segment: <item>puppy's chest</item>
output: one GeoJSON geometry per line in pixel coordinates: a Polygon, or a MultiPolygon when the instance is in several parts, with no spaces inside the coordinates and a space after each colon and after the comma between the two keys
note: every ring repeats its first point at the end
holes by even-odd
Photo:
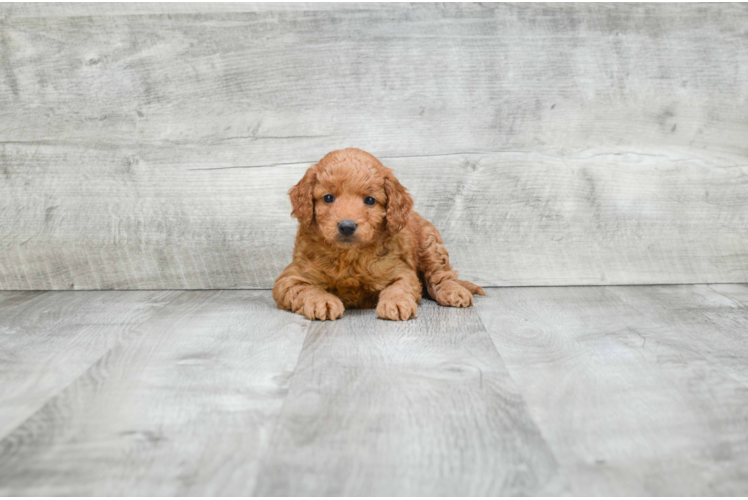
{"type": "Polygon", "coordinates": [[[390,266],[384,265],[380,262],[374,262],[372,266],[357,262],[340,262],[334,266],[324,270],[327,277],[327,289],[340,298],[347,307],[359,307],[363,308],[375,306],[378,298],[379,292],[389,285],[392,279],[390,266]]]}
{"type": "Polygon", "coordinates": [[[367,269],[362,269],[354,267],[344,267],[340,269],[332,269],[326,272],[328,279],[330,285],[340,289],[360,289],[379,292],[389,284],[390,278],[389,273],[373,273],[367,269]]]}

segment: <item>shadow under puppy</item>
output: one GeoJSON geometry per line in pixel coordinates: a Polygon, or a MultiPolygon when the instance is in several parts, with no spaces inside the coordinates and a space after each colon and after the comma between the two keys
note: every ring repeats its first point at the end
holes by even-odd
{"type": "Polygon", "coordinates": [[[334,320],[342,316],[345,308],[374,308],[381,318],[393,320],[407,320],[415,316],[425,286],[429,296],[443,306],[466,307],[473,304],[473,294],[485,295],[483,289],[475,284],[457,279],[457,272],[451,268],[447,251],[437,229],[413,210],[413,199],[389,169],[367,152],[353,148],[328,153],[320,162],[309,168],[304,176],[289,192],[293,208],[292,214],[299,222],[292,262],[275,281],[273,296],[279,308],[289,310],[311,319],[334,320]]]}

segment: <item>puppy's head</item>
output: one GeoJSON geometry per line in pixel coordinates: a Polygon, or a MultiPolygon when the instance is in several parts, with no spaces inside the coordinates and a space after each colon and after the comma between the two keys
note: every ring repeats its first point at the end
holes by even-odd
{"type": "Polygon", "coordinates": [[[391,169],[384,166],[373,156],[359,149],[349,148],[327,154],[320,162],[308,169],[304,177],[289,192],[293,208],[292,215],[298,219],[300,224],[317,228],[327,242],[342,247],[368,244],[385,231],[391,234],[399,232],[406,224],[413,205],[412,198],[394,176],[391,169]]]}

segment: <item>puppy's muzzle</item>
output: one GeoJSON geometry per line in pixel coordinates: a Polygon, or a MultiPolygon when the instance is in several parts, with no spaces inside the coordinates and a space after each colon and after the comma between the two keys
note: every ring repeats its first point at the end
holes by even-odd
{"type": "Polygon", "coordinates": [[[343,220],[338,223],[338,230],[340,234],[346,237],[352,236],[356,230],[357,226],[355,222],[351,220],[343,220]]]}

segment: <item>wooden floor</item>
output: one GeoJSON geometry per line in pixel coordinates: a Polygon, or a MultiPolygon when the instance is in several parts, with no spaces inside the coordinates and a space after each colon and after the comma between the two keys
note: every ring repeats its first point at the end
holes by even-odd
{"type": "Polygon", "coordinates": [[[444,309],[425,299],[416,320],[397,324],[376,319],[373,311],[348,311],[340,322],[314,323],[275,308],[269,291],[0,292],[0,495],[748,495],[748,285],[691,285],[681,286],[494,288],[471,309],[444,309]]]}

